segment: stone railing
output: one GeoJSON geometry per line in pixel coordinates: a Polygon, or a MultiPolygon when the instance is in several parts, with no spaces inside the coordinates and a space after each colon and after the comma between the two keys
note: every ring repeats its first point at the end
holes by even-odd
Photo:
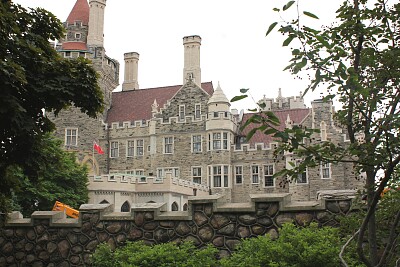
{"type": "Polygon", "coordinates": [[[68,219],[63,212],[53,211],[42,211],[34,212],[30,218],[23,218],[19,212],[12,213],[0,230],[0,266],[66,266],[89,265],[91,255],[98,244],[106,242],[113,248],[121,246],[127,241],[143,240],[146,244],[154,244],[172,241],[178,242],[185,241],[191,241],[199,247],[210,243],[219,248],[221,256],[231,253],[234,248],[242,238],[254,237],[260,235],[269,234],[275,238],[278,234],[278,229],[283,223],[290,222],[300,226],[315,222],[322,226],[338,226],[337,215],[345,215],[350,211],[351,199],[345,197],[340,199],[323,199],[311,202],[292,202],[289,194],[268,194],[263,195],[252,195],[250,203],[223,203],[220,196],[190,197],[189,202],[189,212],[167,212],[165,203],[151,203],[135,204],[129,213],[113,212],[113,207],[108,204],[81,205],[79,219],[68,219]]]}
{"type": "Polygon", "coordinates": [[[167,172],[164,178],[153,177],[151,176],[136,175],[121,173],[106,174],[99,176],[94,176],[90,182],[89,186],[89,190],[98,190],[106,188],[112,190],[116,190],[138,192],[178,192],[189,195],[193,195],[193,189],[200,193],[202,191],[204,196],[209,193],[209,187],[206,185],[195,183],[191,181],[172,177],[172,173],[167,172]]]}

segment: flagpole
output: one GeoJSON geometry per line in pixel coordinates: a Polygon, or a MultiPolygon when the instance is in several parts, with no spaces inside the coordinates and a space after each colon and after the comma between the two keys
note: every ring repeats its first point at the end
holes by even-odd
{"type": "Polygon", "coordinates": [[[95,160],[94,153],[94,147],[95,141],[93,141],[92,148],[92,157],[93,169],[94,179],[96,175],[95,169],[95,165],[94,160],[95,160]]]}

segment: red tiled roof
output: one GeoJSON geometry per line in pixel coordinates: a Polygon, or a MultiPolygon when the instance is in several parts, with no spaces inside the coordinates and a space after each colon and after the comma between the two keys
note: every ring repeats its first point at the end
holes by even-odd
{"type": "Polygon", "coordinates": [[[87,48],[86,43],[80,42],[66,42],[62,44],[62,50],[82,50],[87,51],[87,48]]]}
{"type": "Polygon", "coordinates": [[[74,24],[75,21],[81,21],[83,25],[88,25],[89,19],[89,6],[87,0],[77,0],[66,21],[70,24],[74,24]]]}
{"type": "MultiPolygon", "coordinates": [[[[147,120],[152,118],[151,106],[156,98],[159,108],[163,108],[164,104],[174,96],[183,85],[172,86],[135,90],[129,91],[113,92],[112,97],[112,104],[107,116],[107,123],[130,121],[147,120]]],[[[212,95],[214,90],[213,87],[212,82],[202,83],[202,88],[210,95],[212,95]]]]}
{"type": "MultiPolygon", "coordinates": [[[[279,119],[280,125],[276,128],[279,130],[284,130],[286,125],[285,124],[288,114],[291,121],[295,124],[300,124],[307,116],[311,111],[308,109],[291,109],[289,110],[281,110],[273,111],[275,115],[279,119]]],[[[270,135],[266,135],[261,131],[257,131],[248,142],[252,147],[256,143],[261,143],[268,144],[275,139],[270,135]]],[[[245,136],[254,128],[261,125],[249,124],[239,135],[245,136]]],[[[242,126],[254,113],[245,113],[241,122],[242,126]]]]}

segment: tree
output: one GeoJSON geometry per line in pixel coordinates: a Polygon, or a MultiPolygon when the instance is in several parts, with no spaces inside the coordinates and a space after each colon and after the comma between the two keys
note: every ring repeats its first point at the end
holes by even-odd
{"type": "Polygon", "coordinates": [[[35,154],[34,145],[44,134],[54,129],[54,125],[47,117],[45,111],[53,112],[57,115],[59,111],[72,105],[76,106],[91,117],[95,117],[97,112],[101,112],[103,108],[103,98],[102,93],[97,83],[97,73],[90,65],[88,60],[81,58],[74,60],[69,60],[61,58],[48,41],[59,39],[65,34],[62,25],[58,19],[51,13],[42,8],[27,10],[6,0],[2,0],[0,4],[0,141],[0,211],[6,211],[10,196],[10,189],[18,186],[19,182],[13,175],[13,169],[20,165],[33,184],[37,177],[38,165],[25,166],[25,162],[35,154]]]}
{"type": "Polygon", "coordinates": [[[46,134],[42,137],[37,139],[33,146],[33,152],[32,157],[28,158],[24,165],[28,168],[34,167],[37,171],[37,177],[32,181],[31,177],[26,176],[22,167],[15,167],[12,175],[20,180],[19,186],[13,190],[13,205],[19,208],[22,213],[27,216],[31,215],[34,210],[51,210],[56,200],[60,201],[72,207],[78,208],[82,204],[87,203],[88,199],[88,191],[87,187],[88,181],[88,175],[86,166],[82,166],[77,163],[75,154],[64,151],[61,147],[61,141],[57,139],[51,134],[46,134]]]}
{"type": "MultiPolygon", "coordinates": [[[[398,241],[399,236],[400,206],[395,207],[394,215],[390,221],[389,236],[384,244],[378,240],[375,212],[382,192],[388,184],[399,181],[400,145],[399,133],[400,125],[400,47],[400,3],[381,0],[352,0],[343,2],[336,12],[336,20],[333,24],[318,28],[303,24],[304,17],[318,20],[318,16],[308,11],[300,11],[301,7],[297,4],[298,17],[285,21],[272,23],[267,30],[267,36],[278,26],[278,31],[285,36],[283,46],[294,46],[291,50],[292,58],[285,69],[297,76],[304,74],[308,75],[310,83],[304,92],[320,90],[324,93],[323,100],[337,102],[342,107],[335,115],[336,121],[347,129],[347,135],[351,144],[345,147],[338,146],[328,140],[320,144],[305,145],[302,141],[304,137],[310,137],[316,130],[297,127],[280,132],[274,129],[276,118],[271,112],[263,115],[256,114],[248,123],[259,123],[257,130],[261,130],[282,140],[282,144],[277,152],[292,151],[304,159],[303,163],[291,169],[286,169],[275,175],[289,175],[293,177],[308,166],[317,166],[319,162],[352,162],[356,173],[366,173],[367,212],[357,232],[357,249],[360,259],[368,266],[384,266],[387,258],[398,241]],[[368,246],[363,242],[367,236],[368,246]]],[[[290,1],[281,8],[273,8],[283,19],[285,11],[294,5],[296,1],[290,1]]],[[[251,130],[249,137],[255,132],[251,130]]]]}

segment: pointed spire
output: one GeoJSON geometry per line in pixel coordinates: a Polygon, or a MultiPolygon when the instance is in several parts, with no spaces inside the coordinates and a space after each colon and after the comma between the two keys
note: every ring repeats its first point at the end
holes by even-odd
{"type": "Polygon", "coordinates": [[[152,105],[151,104],[152,109],[152,113],[157,113],[158,112],[158,108],[159,106],[155,98],[154,101],[152,105]]]}
{"type": "Polygon", "coordinates": [[[287,118],[285,122],[286,128],[287,128],[291,129],[292,127],[292,123],[289,113],[287,114],[287,118]]]}
{"type": "Polygon", "coordinates": [[[87,0],[77,0],[66,21],[69,23],[67,24],[74,24],[76,20],[77,21],[81,21],[83,25],[88,25],[89,21],[89,6],[87,0]]]}
{"type": "Polygon", "coordinates": [[[218,85],[211,98],[209,99],[208,104],[215,103],[228,103],[230,106],[230,103],[226,96],[222,90],[220,86],[220,84],[218,81],[218,85]]]}

